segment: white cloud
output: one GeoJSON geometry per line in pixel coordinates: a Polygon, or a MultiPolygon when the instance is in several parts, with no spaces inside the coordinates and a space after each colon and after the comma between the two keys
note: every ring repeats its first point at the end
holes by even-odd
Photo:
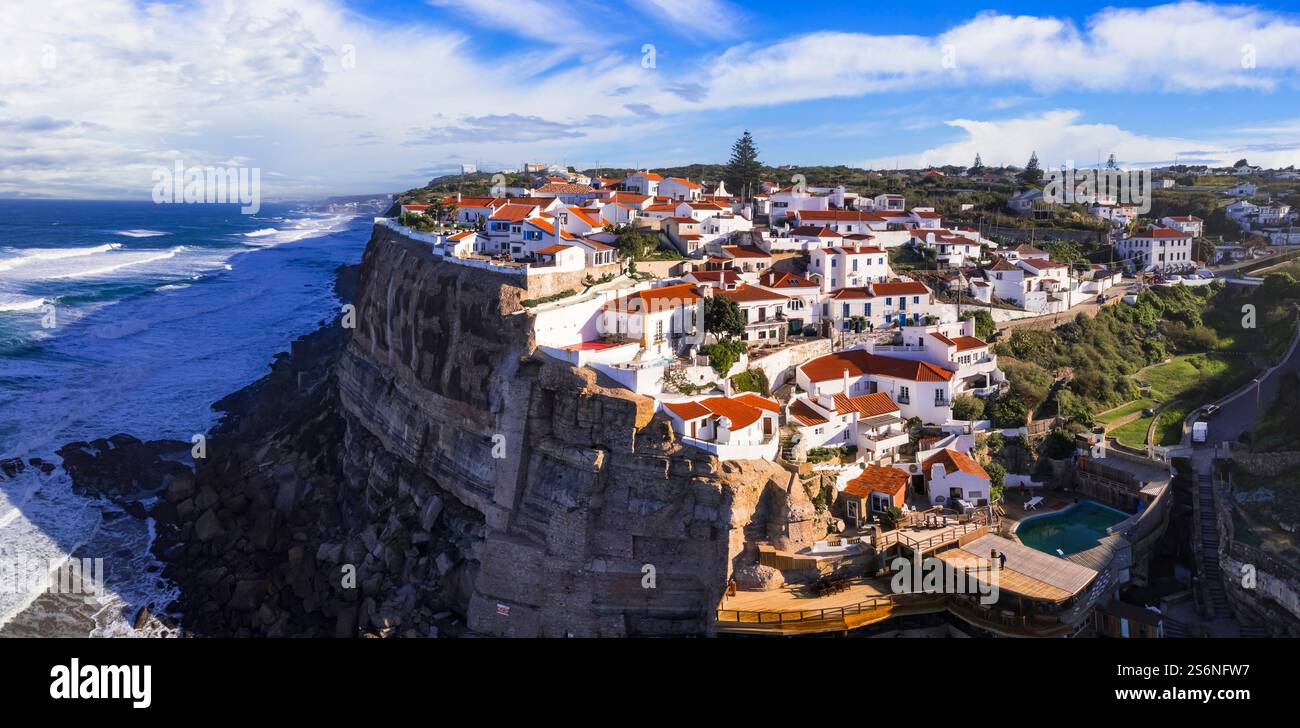
{"type": "Polygon", "coordinates": [[[706,77],[693,79],[701,91],[693,99],[661,89],[660,103],[677,107],[696,105],[715,107],[749,106],[941,87],[1014,84],[1040,91],[1162,92],[1197,92],[1219,89],[1272,90],[1295,83],[1300,74],[1300,23],[1294,16],[1251,7],[1184,3],[1139,9],[1106,9],[1090,17],[1082,29],[1065,19],[987,13],[935,35],[890,35],[825,31],[802,35],[769,45],[746,44],[729,48],[701,65],[709,70],[706,77]]]}
{"type": "Polygon", "coordinates": [[[724,0],[638,0],[628,4],[636,8],[645,9],[658,16],[667,24],[683,29],[688,36],[697,35],[709,38],[722,38],[734,36],[744,15],[739,8],[724,0]]]}
{"type": "MultiPolygon", "coordinates": [[[[1017,85],[1014,96],[1055,91],[1197,91],[1226,88],[1280,89],[1294,82],[1300,65],[1300,26],[1293,17],[1256,9],[1188,4],[1097,13],[1081,28],[1060,19],[987,14],[933,35],[874,35],[822,31],[763,45],[738,43],[718,53],[646,70],[640,62],[636,22],[680,29],[683,37],[734,27],[735,6],[722,0],[657,0],[640,4],[631,24],[600,0],[578,0],[562,5],[525,0],[505,4],[482,0],[429,0],[444,11],[433,21],[384,21],[351,11],[341,0],[200,0],[185,4],[141,3],[134,0],[9,0],[0,8],[0,194],[148,195],[153,168],[180,158],[191,164],[218,164],[234,158],[261,168],[269,196],[375,191],[423,181],[419,173],[455,160],[515,165],[526,159],[587,160],[599,149],[615,164],[681,162],[702,144],[699,120],[718,111],[899,90],[915,92],[894,105],[928,102],[927,89],[983,87],[989,95],[1017,85]],[[488,27],[534,41],[504,52],[474,34],[488,27]],[[1256,68],[1241,68],[1241,44],[1253,43],[1256,68]],[[955,51],[955,68],[943,67],[945,44],[955,51]]],[[[1062,122],[1075,137],[1036,147],[1045,160],[1054,148],[1088,159],[1098,146],[1133,149],[1132,159],[1150,158],[1178,148],[1223,149],[1198,141],[1151,139],[1075,117],[1062,122]]],[[[986,161],[1000,149],[1017,164],[1024,139],[1051,131],[1028,116],[1015,135],[1002,133],[1012,122],[952,121],[965,134],[987,144],[986,161]]],[[[814,129],[841,138],[880,118],[845,119],[830,102],[822,114],[790,116],[786,138],[814,129]]],[[[1286,135],[1243,135],[1263,155],[1288,158],[1286,135]]],[[[943,108],[929,108],[897,124],[900,130],[952,116],[943,108]]],[[[950,152],[966,162],[965,146],[930,150],[935,159],[950,152]]]]}
{"type": "Polygon", "coordinates": [[[1066,164],[1081,168],[1104,162],[1112,152],[1123,166],[1134,167],[1166,165],[1175,161],[1228,165],[1243,157],[1248,157],[1252,163],[1280,167],[1300,163],[1300,143],[1284,141],[1283,135],[1265,137],[1242,130],[1225,132],[1226,140],[1216,142],[1136,133],[1111,124],[1085,123],[1081,111],[1061,109],[1026,117],[996,120],[952,119],[946,124],[963,132],[962,137],[956,141],[919,152],[881,157],[865,161],[863,165],[872,168],[904,167],[909,168],[945,165],[970,165],[977,153],[987,165],[1023,165],[1035,152],[1044,167],[1056,168],[1066,164]]]}

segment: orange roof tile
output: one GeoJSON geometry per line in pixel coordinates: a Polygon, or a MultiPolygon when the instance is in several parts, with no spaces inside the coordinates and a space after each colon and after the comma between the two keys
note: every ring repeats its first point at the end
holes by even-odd
{"type": "Polygon", "coordinates": [[[841,377],[846,368],[851,376],[876,375],[913,381],[940,382],[952,380],[953,372],[924,361],[903,359],[873,354],[860,349],[839,352],[814,359],[802,365],[799,369],[813,382],[831,381],[841,377]]]}
{"type": "Polygon", "coordinates": [[[987,472],[972,458],[962,452],[945,448],[923,462],[922,470],[929,475],[933,463],[943,464],[947,473],[960,471],[986,480],[992,480],[987,472]]]}
{"type": "Polygon", "coordinates": [[[881,493],[892,496],[898,494],[907,484],[909,477],[905,471],[895,468],[870,464],[864,470],[862,474],[848,482],[843,492],[856,497],[864,497],[873,492],[881,493]]]}
{"type": "Polygon", "coordinates": [[[829,421],[802,399],[797,399],[790,405],[789,414],[806,426],[814,426],[824,424],[829,421]]]}

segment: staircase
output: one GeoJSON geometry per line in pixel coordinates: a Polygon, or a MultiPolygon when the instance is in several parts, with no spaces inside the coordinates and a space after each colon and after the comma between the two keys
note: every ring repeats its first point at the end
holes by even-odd
{"type": "Polygon", "coordinates": [[[788,462],[795,462],[794,449],[794,441],[792,436],[785,435],[780,438],[780,455],[782,459],[788,462]]]}
{"type": "Polygon", "coordinates": [[[1198,473],[1196,494],[1199,532],[1195,535],[1201,558],[1202,572],[1201,586],[1203,601],[1210,610],[1212,618],[1227,618],[1232,616],[1223,583],[1223,576],[1219,566],[1218,549],[1218,533],[1210,474],[1198,473]]]}
{"type": "Polygon", "coordinates": [[[1185,623],[1167,617],[1163,619],[1164,625],[1164,636],[1167,638],[1191,638],[1191,632],[1185,623]]]}

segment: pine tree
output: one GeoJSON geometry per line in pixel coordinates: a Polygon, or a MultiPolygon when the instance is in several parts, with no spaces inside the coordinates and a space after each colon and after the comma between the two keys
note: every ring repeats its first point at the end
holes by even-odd
{"type": "Polygon", "coordinates": [[[742,200],[747,200],[757,193],[761,182],[762,166],[758,159],[758,151],[749,130],[745,130],[741,137],[733,144],[731,157],[727,165],[725,179],[728,188],[740,196],[742,200]]]}
{"type": "Polygon", "coordinates": [[[1035,184],[1042,180],[1043,175],[1035,150],[1032,154],[1020,176],[1021,180],[1029,184],[1035,184]]]}
{"type": "Polygon", "coordinates": [[[971,168],[974,171],[978,171],[983,169],[983,165],[981,155],[977,153],[973,164],[971,168]]]}
{"type": "Polygon", "coordinates": [[[1111,153],[1105,166],[1109,169],[1115,169],[1118,167],[1115,155],[1111,153]]]}

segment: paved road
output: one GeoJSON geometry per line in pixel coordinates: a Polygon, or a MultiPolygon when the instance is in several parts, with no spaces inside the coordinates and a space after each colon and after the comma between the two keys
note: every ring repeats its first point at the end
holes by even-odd
{"type": "Polygon", "coordinates": [[[1297,346],[1290,356],[1280,367],[1258,384],[1255,390],[1223,406],[1209,421],[1207,445],[1217,442],[1234,440],[1244,431],[1250,429],[1260,409],[1266,407],[1276,395],[1278,384],[1284,373],[1294,371],[1300,372],[1300,346],[1297,346]]]}

